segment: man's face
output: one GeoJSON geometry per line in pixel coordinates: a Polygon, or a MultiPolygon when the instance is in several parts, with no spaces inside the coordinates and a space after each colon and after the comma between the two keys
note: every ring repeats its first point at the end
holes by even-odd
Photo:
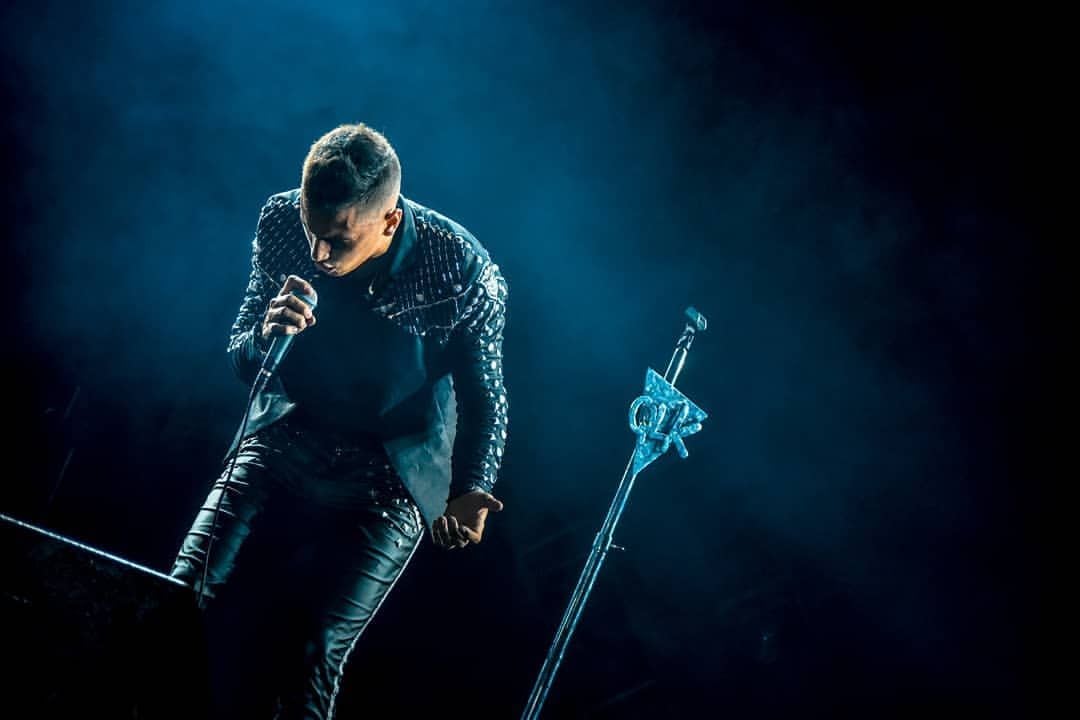
{"type": "Polygon", "coordinates": [[[311,259],[320,271],[331,277],[341,277],[352,272],[369,260],[386,253],[402,216],[402,211],[393,204],[363,211],[356,205],[347,206],[335,212],[308,211],[302,202],[299,210],[309,244],[311,259]]]}

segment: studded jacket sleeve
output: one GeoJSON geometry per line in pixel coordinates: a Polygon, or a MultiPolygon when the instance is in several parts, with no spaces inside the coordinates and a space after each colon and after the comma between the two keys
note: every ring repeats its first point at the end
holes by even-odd
{"type": "Polygon", "coordinates": [[[272,198],[262,208],[255,237],[252,244],[251,271],[239,312],[231,328],[228,345],[228,351],[233,369],[244,382],[250,385],[258,372],[268,344],[261,336],[259,331],[266,311],[272,298],[277,294],[281,283],[276,283],[265,267],[264,249],[272,244],[272,237],[281,223],[281,216],[285,210],[284,204],[280,199],[272,198]]]}
{"type": "Polygon", "coordinates": [[[475,489],[491,492],[496,480],[506,442],[508,422],[508,399],[503,379],[502,350],[508,287],[497,266],[489,262],[481,271],[477,279],[467,291],[462,316],[450,336],[447,348],[457,401],[458,415],[457,434],[453,454],[450,499],[475,489]]]}

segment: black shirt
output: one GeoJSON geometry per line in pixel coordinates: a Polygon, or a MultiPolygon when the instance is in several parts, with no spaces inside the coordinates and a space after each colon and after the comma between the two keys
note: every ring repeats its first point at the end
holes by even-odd
{"type": "Polygon", "coordinates": [[[318,304],[314,311],[317,322],[298,336],[282,364],[281,377],[290,398],[298,404],[293,421],[311,428],[367,444],[379,429],[378,419],[386,404],[386,382],[400,362],[400,351],[411,345],[409,338],[398,326],[372,311],[371,283],[381,281],[393,254],[389,251],[340,278],[323,277],[312,283],[318,294],[318,304]]]}

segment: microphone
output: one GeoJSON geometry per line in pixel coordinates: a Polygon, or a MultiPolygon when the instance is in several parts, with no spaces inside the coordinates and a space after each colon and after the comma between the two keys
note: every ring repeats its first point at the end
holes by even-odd
{"type": "MultiPolygon", "coordinates": [[[[262,392],[278,368],[291,346],[297,334],[281,335],[275,337],[264,359],[256,380],[257,384],[255,392],[262,392]]],[[[306,304],[313,309],[317,306],[317,294],[308,295],[298,290],[293,290],[291,294],[297,297],[306,304]]]]}

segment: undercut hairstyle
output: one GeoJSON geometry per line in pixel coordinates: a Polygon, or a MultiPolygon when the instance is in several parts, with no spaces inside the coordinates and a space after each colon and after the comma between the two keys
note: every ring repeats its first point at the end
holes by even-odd
{"type": "Polygon", "coordinates": [[[334,213],[348,206],[358,205],[361,213],[377,210],[390,201],[396,202],[401,182],[401,166],[395,150],[381,133],[361,123],[342,125],[328,132],[313,143],[303,164],[301,186],[301,198],[308,211],[334,213]]]}

